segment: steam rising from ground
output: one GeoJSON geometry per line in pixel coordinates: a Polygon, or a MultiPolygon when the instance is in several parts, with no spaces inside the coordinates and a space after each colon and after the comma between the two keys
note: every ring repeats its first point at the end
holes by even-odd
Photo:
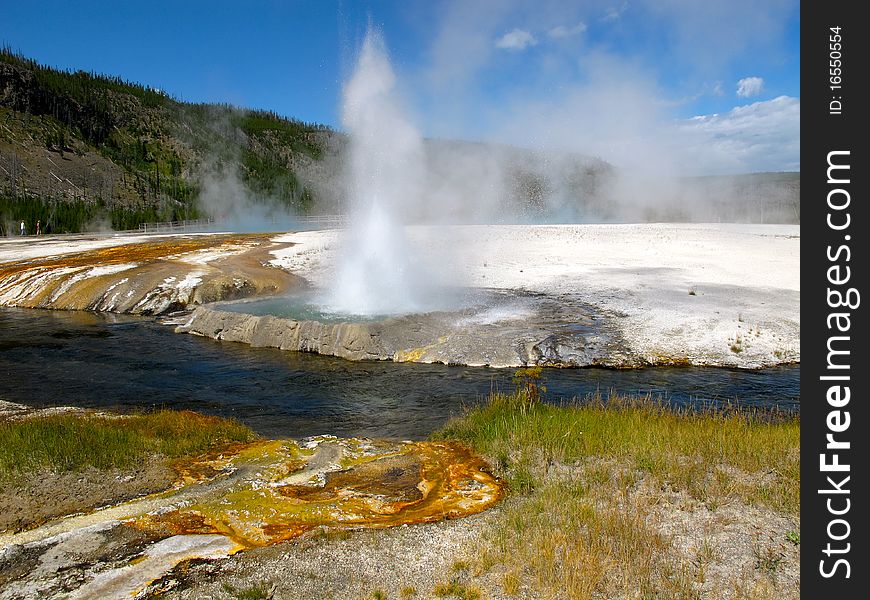
{"type": "Polygon", "coordinates": [[[214,218],[216,229],[241,232],[287,231],[298,227],[297,215],[291,197],[278,186],[268,189],[258,186],[245,175],[246,168],[244,158],[245,151],[252,153],[276,152],[270,148],[263,148],[261,140],[249,138],[238,123],[245,117],[245,110],[229,106],[206,106],[188,110],[183,119],[201,123],[203,127],[183,130],[178,135],[194,148],[204,148],[201,158],[192,165],[192,177],[200,190],[196,201],[202,214],[214,218]]]}
{"type": "Polygon", "coordinates": [[[239,232],[256,232],[289,230],[296,226],[294,215],[290,208],[273,198],[257,198],[239,177],[239,164],[235,161],[227,163],[210,162],[200,168],[199,179],[200,190],[199,202],[202,209],[217,220],[216,228],[239,232]]]}

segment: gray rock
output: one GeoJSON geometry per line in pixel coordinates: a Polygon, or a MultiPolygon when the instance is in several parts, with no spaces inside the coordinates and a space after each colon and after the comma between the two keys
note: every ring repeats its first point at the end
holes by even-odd
{"type": "Polygon", "coordinates": [[[383,360],[502,367],[519,367],[533,365],[564,367],[600,365],[617,367],[640,366],[643,360],[624,351],[616,335],[605,330],[589,310],[571,299],[502,291],[493,294],[493,305],[478,306],[461,310],[399,316],[375,321],[343,322],[323,322],[315,320],[297,320],[269,315],[261,316],[226,310],[221,303],[197,307],[186,322],[175,330],[220,340],[247,343],[257,347],[268,347],[334,356],[351,360],[383,360]]]}

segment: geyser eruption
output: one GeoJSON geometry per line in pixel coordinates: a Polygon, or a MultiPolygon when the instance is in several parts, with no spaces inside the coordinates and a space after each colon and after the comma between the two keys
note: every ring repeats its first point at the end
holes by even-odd
{"type": "Polygon", "coordinates": [[[396,81],[381,34],[370,28],[365,38],[354,73],[344,87],[342,121],[350,136],[347,182],[350,202],[350,224],[345,236],[341,261],[337,269],[335,282],[326,301],[327,307],[334,312],[364,315],[380,315],[415,312],[422,309],[421,285],[429,280],[418,257],[406,238],[404,229],[408,218],[408,205],[420,200],[424,176],[422,138],[401,108],[396,91],[396,81]]]}

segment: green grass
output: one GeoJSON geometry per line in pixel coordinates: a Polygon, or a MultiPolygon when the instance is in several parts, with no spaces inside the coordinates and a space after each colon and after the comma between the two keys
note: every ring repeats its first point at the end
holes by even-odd
{"type": "Polygon", "coordinates": [[[202,415],[187,411],[162,410],[157,412],[123,417],[108,417],[59,414],[16,421],[0,422],[0,477],[13,477],[33,470],[48,469],[59,471],[75,471],[90,467],[101,469],[129,467],[140,463],[148,456],[157,454],[170,458],[199,454],[216,447],[253,440],[255,435],[249,428],[235,421],[202,415]]]}
{"type": "Polygon", "coordinates": [[[223,584],[223,590],[238,600],[267,600],[272,597],[273,593],[271,583],[267,582],[261,582],[245,588],[238,588],[226,583],[223,584]]]}
{"type": "MultiPolygon", "coordinates": [[[[474,572],[499,572],[502,590],[511,596],[523,588],[532,590],[535,596],[586,599],[616,597],[696,599],[709,573],[709,565],[723,560],[720,551],[707,540],[688,558],[673,548],[671,540],[656,529],[654,514],[679,494],[689,512],[700,503],[712,511],[729,502],[756,504],[799,519],[799,418],[735,412],[677,412],[645,398],[612,397],[605,401],[598,397],[558,407],[539,402],[535,376],[518,380],[515,394],[493,394],[486,403],[451,421],[432,438],[461,440],[492,460],[498,474],[507,480],[513,497],[487,527],[475,555],[474,572]]],[[[756,573],[776,572],[782,556],[757,552],[756,573]]],[[[741,589],[751,589],[758,584],[751,573],[732,583],[741,589]]]]}
{"type": "Polygon", "coordinates": [[[702,500],[717,491],[792,514],[799,514],[800,469],[799,450],[800,424],[798,417],[770,419],[739,412],[678,412],[646,398],[611,397],[606,402],[595,396],[585,402],[559,406],[529,401],[527,395],[520,392],[513,394],[493,394],[487,403],[450,422],[432,437],[456,439],[467,443],[483,454],[492,457],[507,474],[514,490],[528,492],[538,484],[540,467],[553,463],[574,463],[590,457],[612,459],[654,476],[702,500]]]}
{"type": "Polygon", "coordinates": [[[607,486],[590,493],[576,481],[551,481],[544,484],[534,493],[508,505],[501,516],[484,533],[480,570],[485,571],[498,563],[507,570],[501,582],[506,593],[515,594],[523,582],[541,597],[551,596],[575,598],[639,597],[691,598],[692,577],[684,566],[672,563],[668,539],[652,529],[645,520],[647,507],[640,503],[628,502],[615,486],[607,486]]]}

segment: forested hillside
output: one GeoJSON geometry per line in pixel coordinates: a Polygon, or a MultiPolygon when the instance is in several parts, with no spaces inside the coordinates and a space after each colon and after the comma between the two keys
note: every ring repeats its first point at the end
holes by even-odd
{"type": "Polygon", "coordinates": [[[294,166],[318,159],[321,152],[317,137],[326,127],[285,118],[269,112],[250,111],[226,105],[191,104],[178,101],[157,90],[113,77],[51,69],[4,49],[0,53],[0,226],[6,231],[12,222],[24,219],[30,228],[40,218],[48,231],[77,231],[94,224],[120,229],[131,229],[144,221],[194,219],[203,216],[206,209],[198,202],[203,176],[230,169],[254,199],[274,203],[304,214],[312,204],[311,192],[297,178],[294,166]]]}

